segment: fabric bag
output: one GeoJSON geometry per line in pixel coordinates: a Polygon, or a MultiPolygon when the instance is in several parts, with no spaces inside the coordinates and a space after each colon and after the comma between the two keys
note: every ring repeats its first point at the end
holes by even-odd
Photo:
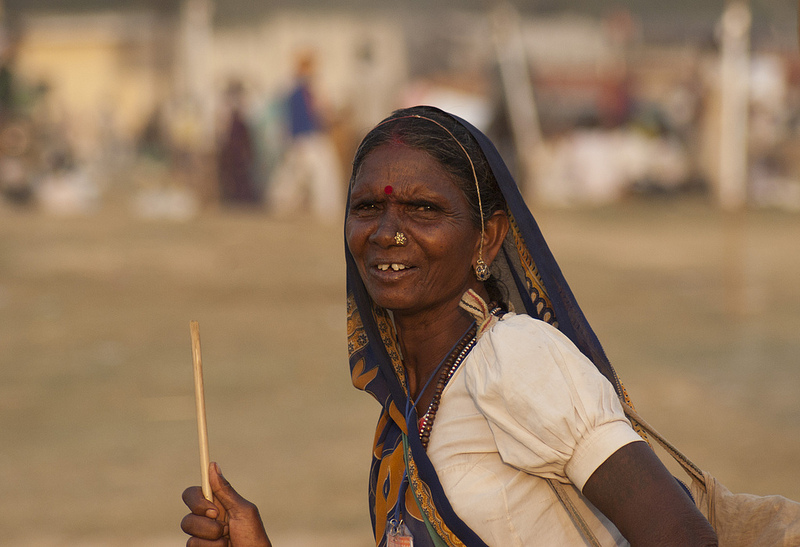
{"type": "Polygon", "coordinates": [[[713,527],[717,534],[720,547],[754,547],[758,546],[781,547],[800,547],[800,504],[781,496],[759,496],[742,493],[732,493],[711,475],[700,469],[670,443],[639,415],[630,405],[623,403],[623,409],[633,424],[639,426],[682,466],[691,479],[689,488],[697,506],[713,527]]]}

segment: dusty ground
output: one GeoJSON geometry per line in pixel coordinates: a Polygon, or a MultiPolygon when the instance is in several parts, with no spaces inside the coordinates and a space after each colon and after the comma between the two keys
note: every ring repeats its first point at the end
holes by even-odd
{"type": "MultiPolygon", "coordinates": [[[[193,408],[189,320],[201,322],[211,454],[241,493],[258,503],[275,540],[285,546],[370,545],[371,536],[366,509],[366,477],[376,404],[349,385],[344,336],[344,277],[340,226],[319,226],[309,219],[281,223],[254,212],[216,212],[186,223],[143,222],[118,209],[79,219],[54,218],[0,207],[0,467],[2,544],[36,546],[180,546],[186,539],[177,526],[184,512],[179,493],[200,476],[193,408]]],[[[538,219],[565,273],[641,412],[690,456],[734,490],[800,497],[800,216],[758,211],[735,223],[698,202],[630,203],[599,211],[541,212],[538,219]]]]}

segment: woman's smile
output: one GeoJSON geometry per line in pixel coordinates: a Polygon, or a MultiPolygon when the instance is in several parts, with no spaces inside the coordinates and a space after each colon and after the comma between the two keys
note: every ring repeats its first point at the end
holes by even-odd
{"type": "Polygon", "coordinates": [[[381,271],[384,272],[388,271],[390,269],[395,272],[402,271],[409,269],[410,267],[404,264],[400,263],[393,262],[391,263],[378,263],[376,267],[381,271]]]}
{"type": "Polygon", "coordinates": [[[406,264],[398,264],[397,262],[393,262],[390,264],[378,264],[378,269],[383,272],[387,271],[390,267],[395,271],[406,270],[406,264]]]}
{"type": "Polygon", "coordinates": [[[379,259],[371,261],[372,267],[372,273],[382,280],[387,281],[396,281],[407,277],[415,272],[416,268],[409,264],[398,259],[379,259]]]}

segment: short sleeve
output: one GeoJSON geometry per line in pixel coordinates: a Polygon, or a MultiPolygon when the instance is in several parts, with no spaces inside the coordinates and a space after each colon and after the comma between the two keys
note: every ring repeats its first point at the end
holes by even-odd
{"type": "Polygon", "coordinates": [[[548,324],[525,315],[512,315],[500,321],[481,337],[464,369],[467,387],[477,407],[487,419],[503,462],[535,475],[562,480],[568,479],[581,490],[593,472],[611,455],[623,446],[641,439],[627,420],[611,384],[565,335],[548,324]]]}

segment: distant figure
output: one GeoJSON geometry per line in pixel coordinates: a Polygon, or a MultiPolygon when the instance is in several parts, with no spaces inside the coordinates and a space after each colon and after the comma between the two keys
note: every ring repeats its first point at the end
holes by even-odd
{"type": "Polygon", "coordinates": [[[240,82],[232,82],[226,92],[226,97],[230,110],[228,127],[220,147],[218,169],[220,193],[220,198],[223,203],[256,203],[261,200],[254,183],[252,174],[254,155],[252,139],[248,125],[244,117],[242,104],[243,94],[243,88],[240,82]]]}
{"type": "Polygon", "coordinates": [[[163,112],[160,107],[156,107],[149,117],[138,138],[137,147],[138,153],[143,157],[155,162],[162,163],[167,163],[169,156],[169,140],[166,134],[164,125],[163,112]]]}
{"type": "Polygon", "coordinates": [[[311,81],[314,69],[314,60],[310,54],[303,54],[298,61],[295,85],[286,100],[288,137],[290,141],[283,159],[275,174],[270,198],[272,210],[280,214],[292,213],[302,208],[307,200],[315,215],[325,220],[334,220],[340,215],[344,201],[343,190],[341,186],[340,168],[333,143],[326,131],[312,94],[311,81]]]}

